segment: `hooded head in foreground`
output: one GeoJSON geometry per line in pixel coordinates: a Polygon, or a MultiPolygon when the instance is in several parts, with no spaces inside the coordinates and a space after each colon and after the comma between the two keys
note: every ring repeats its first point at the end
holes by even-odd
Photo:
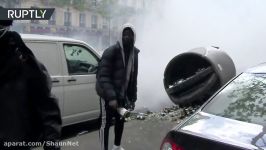
{"type": "Polygon", "coordinates": [[[134,27],[130,24],[128,23],[123,25],[120,31],[119,42],[120,45],[123,50],[130,51],[133,49],[136,39],[136,35],[134,27]]]}

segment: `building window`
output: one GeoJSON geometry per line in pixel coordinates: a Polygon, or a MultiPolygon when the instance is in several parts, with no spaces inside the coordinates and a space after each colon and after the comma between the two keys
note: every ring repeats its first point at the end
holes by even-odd
{"type": "Polygon", "coordinates": [[[79,19],[80,23],[80,27],[85,27],[86,25],[86,15],[84,13],[80,13],[79,19]]]}
{"type": "Polygon", "coordinates": [[[91,20],[92,25],[91,26],[92,29],[97,29],[97,25],[98,19],[96,15],[92,15],[91,20]]]}
{"type": "Polygon", "coordinates": [[[67,26],[71,26],[71,12],[70,14],[69,10],[66,12],[64,12],[64,25],[67,26]]]}
{"type": "Polygon", "coordinates": [[[107,29],[108,27],[108,21],[105,17],[105,19],[103,19],[103,29],[107,29]]]}
{"type": "Polygon", "coordinates": [[[92,0],[92,6],[96,7],[97,5],[97,0],[92,0]]]}
{"type": "Polygon", "coordinates": [[[51,25],[55,25],[56,23],[56,11],[54,11],[49,21],[47,22],[51,25]]]}
{"type": "MultiPolygon", "coordinates": [[[[31,20],[31,23],[35,24],[39,24],[39,20],[31,20]]],[[[33,6],[30,7],[33,9],[35,9],[39,7],[33,6]]]]}

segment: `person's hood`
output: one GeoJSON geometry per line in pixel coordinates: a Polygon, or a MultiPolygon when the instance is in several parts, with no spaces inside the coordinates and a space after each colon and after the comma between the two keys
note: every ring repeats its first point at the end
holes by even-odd
{"type": "Polygon", "coordinates": [[[134,37],[134,41],[133,46],[135,44],[136,38],[136,33],[134,28],[132,24],[127,23],[125,24],[121,27],[119,34],[119,38],[118,41],[120,46],[122,49],[123,50],[124,49],[123,46],[122,38],[123,32],[125,29],[125,28],[129,28],[133,31],[134,37]]]}

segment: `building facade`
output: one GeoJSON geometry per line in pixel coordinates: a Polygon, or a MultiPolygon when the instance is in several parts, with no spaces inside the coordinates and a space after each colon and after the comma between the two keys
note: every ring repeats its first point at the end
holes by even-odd
{"type": "MultiPolygon", "coordinates": [[[[13,26],[13,30],[15,30],[21,33],[39,34],[54,35],[74,38],[86,41],[94,47],[101,50],[113,43],[117,38],[117,33],[120,25],[126,22],[130,21],[130,17],[119,17],[107,18],[100,14],[97,6],[101,0],[78,0],[82,2],[82,9],[75,7],[74,2],[78,2],[74,0],[61,0],[61,3],[55,4],[55,1],[60,2],[60,0],[2,0],[0,3],[1,6],[8,8],[56,8],[50,20],[38,20],[16,21],[13,26]],[[65,2],[69,2],[69,4],[64,4],[65,2]]],[[[128,7],[138,11],[139,9],[143,9],[144,5],[143,4],[144,0],[116,0],[119,5],[128,7]]]]}

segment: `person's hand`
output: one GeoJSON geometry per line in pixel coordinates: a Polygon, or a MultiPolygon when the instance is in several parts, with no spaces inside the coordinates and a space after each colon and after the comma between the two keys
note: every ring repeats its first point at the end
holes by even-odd
{"type": "Polygon", "coordinates": [[[133,111],[135,108],[135,102],[131,102],[129,108],[130,111],[133,111]]]}
{"type": "Polygon", "coordinates": [[[118,106],[117,101],[118,100],[113,100],[109,101],[109,106],[114,109],[116,110],[118,106]]]}

